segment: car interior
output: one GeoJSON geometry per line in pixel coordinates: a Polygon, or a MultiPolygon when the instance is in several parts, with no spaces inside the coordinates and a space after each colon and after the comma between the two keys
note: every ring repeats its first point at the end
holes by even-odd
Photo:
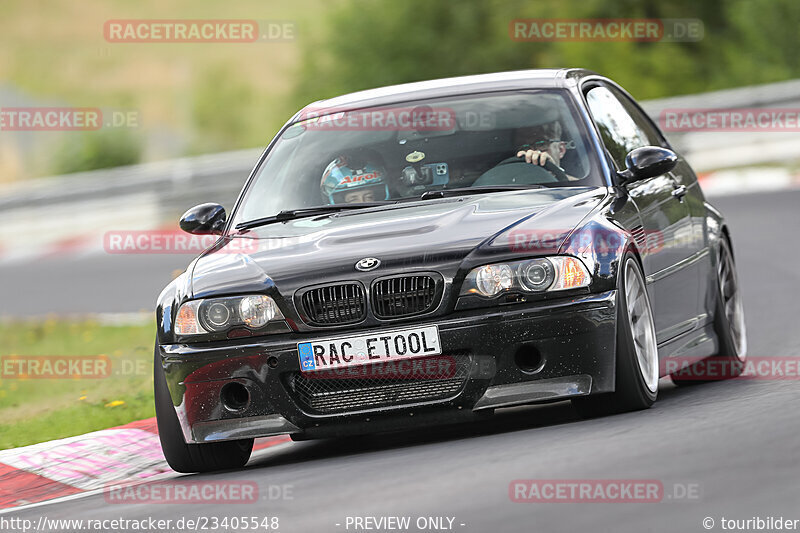
{"type": "MultiPolygon", "coordinates": [[[[360,166],[380,169],[381,181],[388,186],[390,201],[419,197],[426,192],[468,187],[522,186],[560,187],[603,185],[599,173],[593,169],[586,136],[568,99],[558,91],[518,91],[418,102],[403,107],[426,106],[450,109],[455,119],[449,128],[432,131],[362,130],[315,128],[312,121],[299,121],[287,129],[273,147],[247,197],[264,199],[253,207],[245,205],[245,211],[258,210],[245,216],[249,218],[271,214],[286,209],[294,209],[333,203],[320,189],[322,177],[331,163],[341,157],[360,166]],[[516,156],[521,147],[520,130],[555,122],[560,122],[563,156],[558,163],[561,172],[555,173],[546,167],[528,163],[516,156]]],[[[382,107],[349,111],[355,113],[387,112],[382,107]]],[[[362,173],[361,169],[346,167],[345,172],[362,173]]]]}

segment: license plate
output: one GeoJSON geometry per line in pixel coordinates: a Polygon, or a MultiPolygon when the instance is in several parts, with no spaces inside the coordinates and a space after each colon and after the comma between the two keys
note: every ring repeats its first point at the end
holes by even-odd
{"type": "Polygon", "coordinates": [[[442,354],[438,326],[429,326],[354,336],[345,336],[297,344],[302,372],[310,372],[371,364],[383,361],[410,359],[442,354]]]}

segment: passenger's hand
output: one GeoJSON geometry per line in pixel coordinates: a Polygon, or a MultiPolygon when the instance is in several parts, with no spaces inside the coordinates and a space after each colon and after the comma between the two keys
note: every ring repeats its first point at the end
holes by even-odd
{"type": "Polygon", "coordinates": [[[520,150],[515,156],[520,157],[524,156],[526,164],[527,163],[537,164],[541,166],[544,166],[548,160],[553,162],[555,165],[555,161],[549,152],[530,149],[528,151],[520,150]]]}

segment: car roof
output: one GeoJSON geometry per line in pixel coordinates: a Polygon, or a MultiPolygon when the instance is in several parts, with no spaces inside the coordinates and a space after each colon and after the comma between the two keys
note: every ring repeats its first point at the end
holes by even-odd
{"type": "Polygon", "coordinates": [[[298,113],[311,109],[317,110],[329,108],[342,109],[383,105],[413,100],[495,91],[527,89],[562,88],[574,85],[582,78],[588,76],[597,76],[594,72],[583,69],[530,69],[495,73],[454,77],[389,86],[359,91],[312,103],[298,113]]]}

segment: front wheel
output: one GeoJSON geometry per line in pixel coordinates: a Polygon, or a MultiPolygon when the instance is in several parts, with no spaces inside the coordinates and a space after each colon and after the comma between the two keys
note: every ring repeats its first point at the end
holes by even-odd
{"type": "Polygon", "coordinates": [[[671,375],[672,382],[681,386],[698,384],[736,377],[742,373],[746,359],[747,343],[743,308],[737,273],[730,245],[727,239],[723,236],[720,240],[719,255],[717,265],[717,297],[714,315],[714,330],[718,338],[719,346],[717,354],[711,357],[711,360],[723,363],[724,372],[715,372],[715,379],[702,379],[703,374],[710,375],[704,369],[707,362],[702,361],[671,375]]]}
{"type": "Polygon", "coordinates": [[[154,392],[158,431],[163,452],[169,466],[177,472],[186,473],[203,472],[239,468],[245,465],[249,459],[253,446],[254,439],[247,439],[214,443],[194,444],[186,444],[169,392],[157,347],[154,359],[154,392]]]}
{"type": "Polygon", "coordinates": [[[575,398],[571,401],[581,417],[590,417],[649,408],[655,401],[658,393],[659,365],[653,314],[642,271],[635,257],[630,252],[626,252],[620,264],[618,283],[616,370],[615,392],[594,397],[575,398]]]}

